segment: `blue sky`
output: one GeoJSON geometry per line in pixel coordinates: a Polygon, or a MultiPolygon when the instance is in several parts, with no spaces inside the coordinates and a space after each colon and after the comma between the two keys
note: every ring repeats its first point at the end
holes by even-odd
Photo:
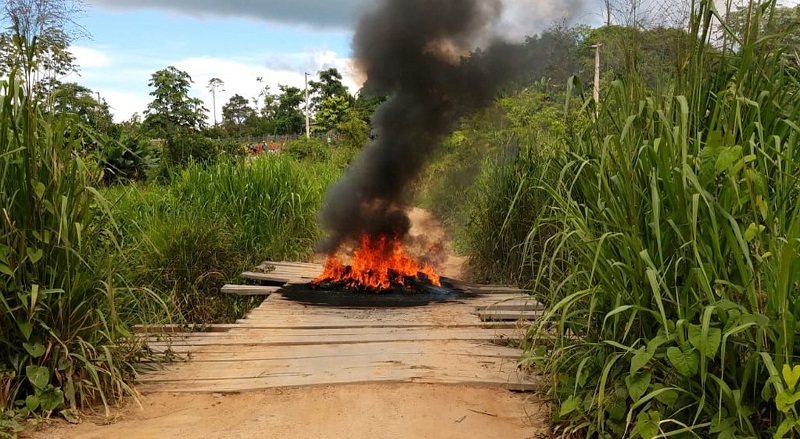
{"type": "MultiPolygon", "coordinates": [[[[85,16],[77,19],[92,37],[74,42],[72,49],[80,69],[79,76],[64,78],[92,88],[110,103],[116,121],[126,120],[136,113],[142,114],[150,100],[148,83],[151,73],[172,65],[189,73],[194,80],[193,95],[204,100],[208,109],[212,108],[211,95],[205,86],[211,78],[218,77],[225,82],[224,90],[217,95],[217,114],[219,119],[222,105],[236,93],[252,99],[261,89],[255,78],[262,77],[274,93],[279,83],[303,88],[305,72],[314,73],[334,66],[342,72],[345,84],[355,93],[363,80],[351,61],[350,42],[357,19],[366,9],[378,4],[379,0],[88,0],[85,16]]],[[[493,0],[503,2],[505,10],[495,27],[512,39],[539,32],[555,22],[567,18],[572,22],[601,23],[602,0],[493,0]]],[[[640,0],[645,2],[678,3],[686,0],[640,0]]],[[[798,0],[785,0],[784,3],[796,4],[798,0]]]]}
{"type": "Polygon", "coordinates": [[[334,66],[345,75],[345,82],[355,91],[358,87],[357,75],[350,65],[349,55],[352,32],[345,28],[313,28],[306,25],[288,24],[254,19],[227,17],[195,17],[170,11],[148,10],[114,10],[94,6],[87,9],[85,17],[79,21],[92,36],[75,42],[72,49],[80,67],[79,76],[68,78],[91,88],[107,100],[117,121],[128,119],[135,112],[142,113],[150,100],[148,82],[151,74],[172,64],[189,73],[195,82],[192,94],[208,102],[206,107],[211,109],[210,93],[204,87],[212,77],[218,77],[225,82],[224,90],[217,95],[218,114],[223,103],[237,93],[249,98],[256,96],[260,88],[255,78],[262,76],[275,92],[279,83],[302,87],[305,72],[313,73],[334,66]]]}
{"type": "MultiPolygon", "coordinates": [[[[171,65],[189,73],[194,80],[193,95],[204,100],[208,109],[212,109],[211,94],[205,87],[211,78],[217,77],[225,81],[224,90],[217,95],[217,117],[220,118],[221,107],[234,93],[253,99],[261,89],[255,78],[262,77],[275,93],[280,83],[303,88],[305,71],[312,74],[334,66],[343,74],[345,84],[355,93],[363,80],[351,61],[350,41],[359,16],[378,1],[373,0],[90,0],[84,17],[78,20],[92,37],[75,41],[71,50],[80,69],[79,75],[66,78],[91,88],[109,102],[116,121],[126,120],[136,113],[142,114],[150,100],[148,82],[153,72],[171,65]]],[[[503,28],[514,37],[537,32],[562,16],[573,13],[585,0],[503,0],[508,6],[501,23],[503,28]]]]}

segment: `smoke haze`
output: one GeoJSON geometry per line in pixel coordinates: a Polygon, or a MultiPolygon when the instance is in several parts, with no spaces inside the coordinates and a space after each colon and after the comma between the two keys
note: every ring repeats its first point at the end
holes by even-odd
{"type": "Polygon", "coordinates": [[[340,182],[329,189],[321,215],[322,224],[329,236],[318,245],[319,252],[334,253],[343,243],[355,241],[363,234],[405,238],[411,225],[405,211],[407,190],[443,138],[451,132],[459,118],[493,102],[501,86],[521,76],[530,66],[522,52],[523,47],[509,42],[499,36],[498,28],[507,13],[502,0],[383,0],[360,20],[353,41],[354,57],[367,78],[365,88],[391,97],[376,112],[372,120],[376,138],[362,152],[340,182]]]}

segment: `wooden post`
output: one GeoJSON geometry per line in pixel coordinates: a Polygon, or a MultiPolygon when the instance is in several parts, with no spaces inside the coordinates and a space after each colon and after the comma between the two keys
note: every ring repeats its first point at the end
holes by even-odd
{"type": "Polygon", "coordinates": [[[594,79],[593,96],[596,106],[599,106],[600,78],[600,48],[603,45],[599,43],[591,46],[591,47],[595,48],[595,72],[594,79]]]}
{"type": "Polygon", "coordinates": [[[306,117],[306,139],[310,138],[310,126],[309,105],[308,82],[308,74],[306,71],[305,76],[305,91],[306,109],[305,113],[306,117]]]}

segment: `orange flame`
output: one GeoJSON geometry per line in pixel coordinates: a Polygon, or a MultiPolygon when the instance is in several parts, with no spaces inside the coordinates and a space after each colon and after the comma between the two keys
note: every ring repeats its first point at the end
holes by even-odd
{"type": "Polygon", "coordinates": [[[435,286],[441,286],[440,278],[430,265],[422,264],[407,256],[403,250],[399,239],[390,239],[385,236],[375,238],[365,235],[361,239],[361,246],[354,253],[352,263],[348,266],[344,265],[337,256],[330,256],[325,265],[323,273],[311,283],[319,285],[324,282],[341,283],[352,288],[369,288],[379,290],[386,290],[391,288],[393,284],[406,286],[405,281],[410,278],[417,279],[420,274],[424,274],[428,281],[435,286]]]}

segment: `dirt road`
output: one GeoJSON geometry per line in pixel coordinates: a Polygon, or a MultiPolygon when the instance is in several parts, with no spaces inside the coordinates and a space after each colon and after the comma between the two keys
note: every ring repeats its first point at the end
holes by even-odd
{"type": "Polygon", "coordinates": [[[504,390],[455,386],[392,384],[369,384],[283,389],[236,395],[180,395],[158,394],[145,397],[143,410],[132,404],[121,410],[110,422],[103,417],[87,418],[79,426],[58,422],[28,436],[37,439],[84,439],[119,438],[125,439],[186,438],[259,438],[323,438],[331,439],[374,438],[427,438],[436,439],[459,438],[487,438],[522,439],[544,437],[547,411],[529,395],[512,393],[504,390]]]}

